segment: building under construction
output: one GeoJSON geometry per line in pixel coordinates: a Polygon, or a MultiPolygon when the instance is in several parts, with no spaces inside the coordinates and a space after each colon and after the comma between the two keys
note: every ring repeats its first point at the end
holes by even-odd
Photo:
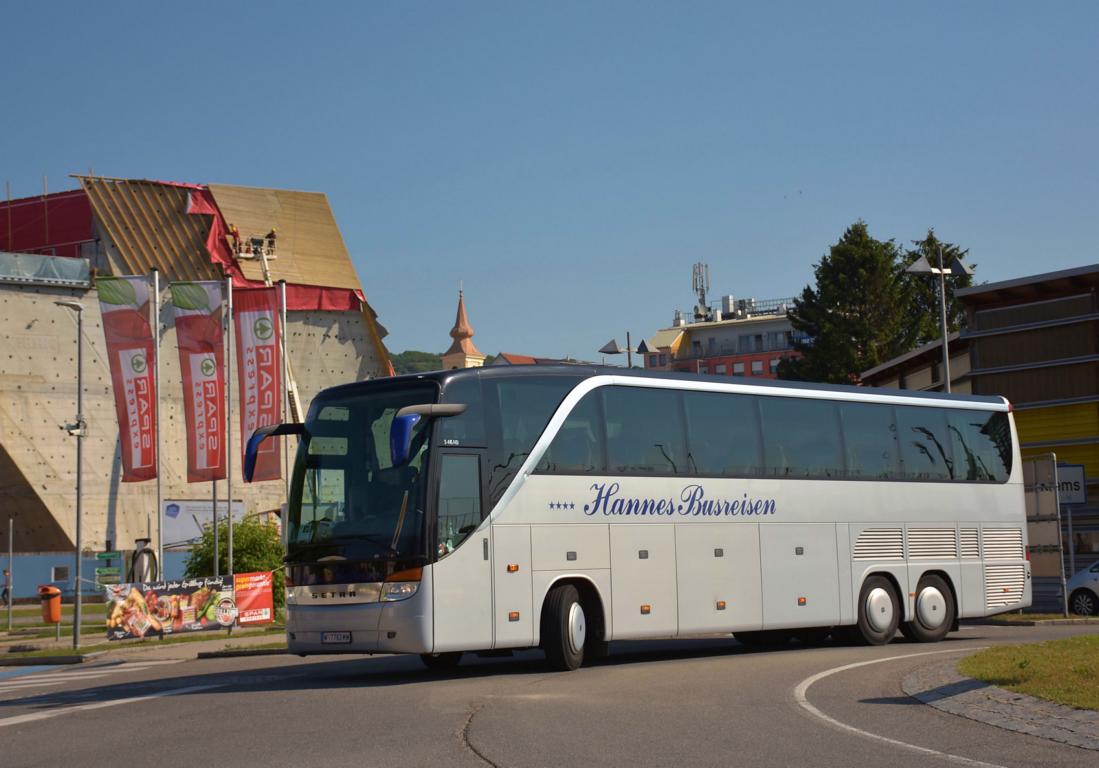
{"type": "MultiPolygon", "coordinates": [[[[76,440],[63,429],[76,415],[76,325],[72,313],[54,302],[75,299],[84,306],[83,373],[85,431],[83,467],[83,542],[86,549],[130,548],[136,538],[158,536],[156,481],[121,484],[120,440],[95,280],[97,275],[146,275],[157,269],[161,286],[160,355],[161,486],[163,500],[211,504],[211,483],[188,484],[181,381],[167,283],[231,278],[235,288],[261,287],[282,281],[287,283],[287,353],[298,410],[326,385],[390,374],[392,369],[382,339],[385,334],[369,304],[324,194],[222,185],[190,185],[156,181],[79,177],[80,189],[0,203],[0,482],[0,518],[15,517],[15,549],[23,552],[72,550],[75,534],[76,440]]],[[[286,498],[284,480],[245,485],[237,459],[233,460],[233,499],[247,513],[277,510],[286,498]]],[[[230,423],[231,452],[239,458],[239,423],[230,423]]],[[[0,529],[0,549],[8,548],[6,518],[0,529]]],[[[203,521],[196,516],[189,535],[198,535],[203,521]]]]}

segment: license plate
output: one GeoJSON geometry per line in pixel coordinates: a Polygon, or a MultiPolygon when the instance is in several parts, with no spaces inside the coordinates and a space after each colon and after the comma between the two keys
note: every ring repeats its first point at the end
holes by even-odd
{"type": "Polygon", "coordinates": [[[352,642],[352,636],[351,632],[321,632],[321,644],[347,644],[352,642]]]}

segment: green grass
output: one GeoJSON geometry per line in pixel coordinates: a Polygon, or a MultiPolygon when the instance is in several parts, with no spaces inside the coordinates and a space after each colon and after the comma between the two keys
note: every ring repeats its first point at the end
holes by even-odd
{"type": "Polygon", "coordinates": [[[1012,613],[998,614],[989,618],[989,620],[1007,623],[1050,620],[1057,620],[1086,618],[1070,613],[1067,618],[1061,613],[1012,613]]]}
{"type": "MultiPolygon", "coordinates": [[[[228,639],[228,635],[216,630],[170,636],[160,639],[107,641],[102,643],[81,646],[79,650],[75,650],[70,646],[15,653],[2,654],[2,658],[29,658],[63,656],[115,650],[138,647],[157,648],[167,645],[223,639],[228,639]]],[[[280,626],[262,630],[234,631],[232,638],[247,637],[270,634],[285,634],[285,629],[280,626]]],[[[227,647],[233,647],[228,642],[227,647]]]]}
{"type": "Polygon", "coordinates": [[[1082,709],[1099,710],[1099,635],[1085,635],[1058,640],[1024,645],[991,648],[959,661],[958,668],[960,673],[1008,690],[1082,709]]]}

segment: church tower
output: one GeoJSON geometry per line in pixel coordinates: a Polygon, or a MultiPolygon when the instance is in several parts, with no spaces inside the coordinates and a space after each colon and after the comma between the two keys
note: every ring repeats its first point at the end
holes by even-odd
{"type": "Polygon", "coordinates": [[[474,333],[468,319],[464,303],[463,291],[459,290],[459,298],[455,325],[450,332],[453,342],[447,352],[443,354],[442,359],[443,369],[449,369],[479,367],[483,366],[486,356],[475,347],[471,339],[474,333]]]}

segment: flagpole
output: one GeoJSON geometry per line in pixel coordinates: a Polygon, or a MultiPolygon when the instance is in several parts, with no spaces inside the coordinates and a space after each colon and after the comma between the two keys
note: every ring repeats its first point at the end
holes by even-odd
{"type": "Polygon", "coordinates": [[[156,511],[158,524],[157,537],[157,579],[162,578],[164,573],[163,534],[163,510],[161,468],[161,417],[160,388],[160,344],[161,340],[160,323],[160,285],[158,268],[152,267],[153,285],[153,324],[152,328],[154,335],[154,388],[156,443],[156,511]]]}
{"type": "Polygon", "coordinates": [[[226,339],[228,351],[226,357],[226,394],[227,406],[225,410],[226,418],[226,426],[225,433],[227,442],[226,457],[228,513],[228,574],[232,576],[234,572],[233,553],[233,479],[232,475],[233,467],[232,459],[234,448],[231,438],[232,422],[232,404],[233,396],[232,377],[234,350],[233,341],[234,328],[233,313],[233,292],[232,279],[229,275],[226,279],[227,293],[227,328],[226,339]]]}
{"type": "MultiPolygon", "coordinates": [[[[289,414],[288,401],[289,394],[287,376],[288,378],[286,327],[287,312],[286,303],[286,280],[279,280],[279,318],[282,390],[281,415],[281,421],[285,423],[288,419],[289,414]]],[[[283,436],[283,469],[285,500],[289,504],[289,471],[288,438],[283,436]]]]}
{"type": "Polygon", "coordinates": [[[217,481],[216,478],[211,481],[212,489],[213,523],[214,533],[214,542],[213,575],[216,579],[220,574],[220,568],[219,564],[220,558],[220,549],[217,504],[217,481]]]}

